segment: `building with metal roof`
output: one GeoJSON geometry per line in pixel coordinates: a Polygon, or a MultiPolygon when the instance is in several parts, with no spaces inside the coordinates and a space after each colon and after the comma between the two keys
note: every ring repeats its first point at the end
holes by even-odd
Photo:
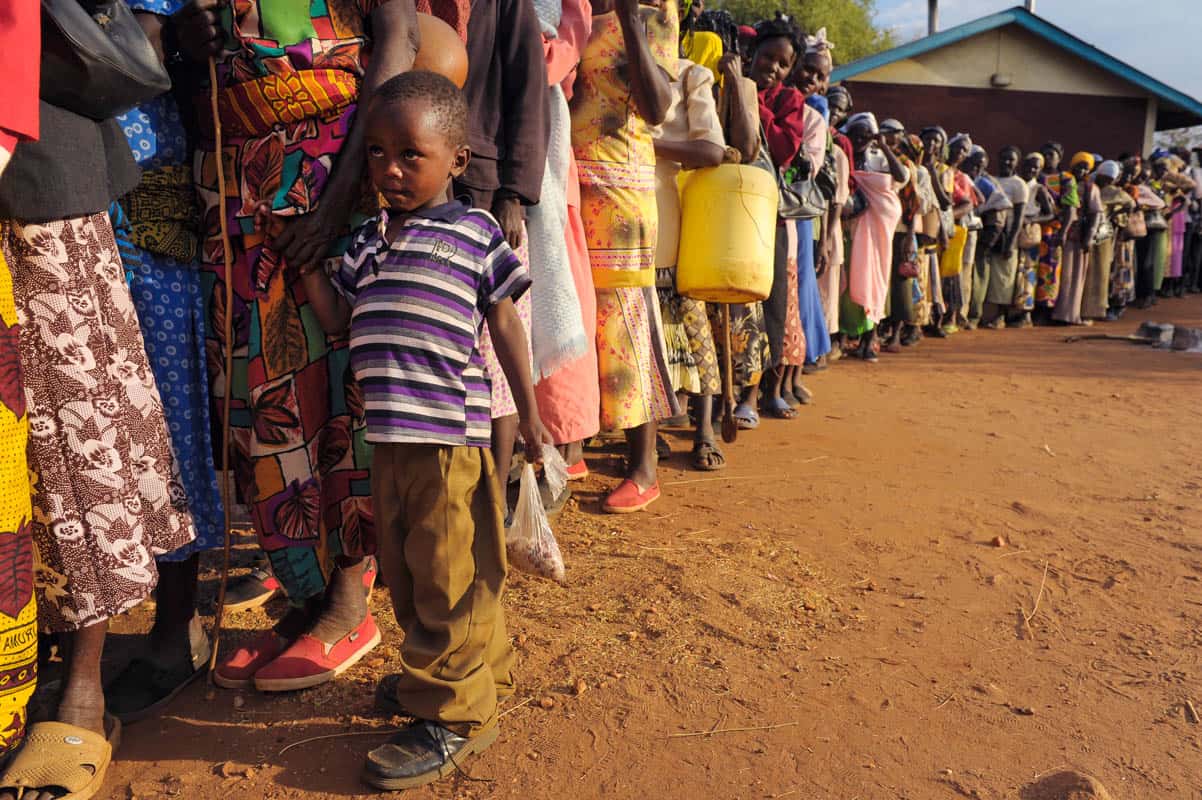
{"type": "Polygon", "coordinates": [[[1087,150],[1111,157],[1150,151],[1154,132],[1202,124],[1202,103],[1091,45],[1020,6],[941,31],[884,52],[837,67],[831,77],[850,88],[857,110],[872,110],[879,118],[896,117],[912,130],[939,123],[950,132],[967,131],[991,153],[1010,143],[1031,151],[1047,140],[1061,141],[1069,152],[1087,150]]]}

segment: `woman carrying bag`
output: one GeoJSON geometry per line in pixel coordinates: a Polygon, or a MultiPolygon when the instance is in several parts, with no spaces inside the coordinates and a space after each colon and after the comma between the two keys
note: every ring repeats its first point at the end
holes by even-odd
{"type": "Polygon", "coordinates": [[[91,798],[101,787],[119,732],[119,722],[106,715],[99,666],[109,619],[138,605],[157,585],[154,557],[186,545],[194,538],[193,521],[179,480],[161,402],[107,212],[110,202],[135,187],[139,175],[121,130],[112,117],[166,90],[169,82],[153,49],[122,0],[104,4],[108,23],[104,31],[81,7],[62,0],[44,1],[40,142],[21,142],[0,182],[0,246],[11,270],[16,307],[23,320],[18,347],[30,417],[28,467],[34,479],[32,532],[39,566],[36,583],[40,627],[58,633],[65,658],[61,697],[49,720],[30,726],[26,744],[0,776],[0,798],[15,797],[23,788],[25,798],[91,798]]]}

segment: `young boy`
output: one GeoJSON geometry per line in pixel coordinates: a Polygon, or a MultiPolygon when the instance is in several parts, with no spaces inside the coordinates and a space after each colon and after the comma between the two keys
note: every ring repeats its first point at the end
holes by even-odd
{"type": "Polygon", "coordinates": [[[396,618],[406,635],[401,650],[401,672],[382,683],[385,704],[419,721],[368,755],[363,774],[367,783],[388,791],[415,787],[444,776],[495,741],[498,696],[512,693],[510,650],[500,601],[506,574],[503,500],[490,451],[490,390],[478,348],[481,325],[487,320],[500,363],[514,393],[528,458],[536,461],[549,438],[538,416],[523,329],[512,303],[531,283],[490,212],[447,201],[449,185],[467,168],[466,104],[462,93],[444,77],[421,71],[402,74],[381,85],[366,112],[366,147],[370,179],[388,207],[356,233],[338,272],[329,278],[317,268],[302,269],[305,289],[316,316],[327,333],[350,331],[351,364],[364,398],[368,441],[373,444],[372,493],[382,575],[391,591],[396,618]]]}

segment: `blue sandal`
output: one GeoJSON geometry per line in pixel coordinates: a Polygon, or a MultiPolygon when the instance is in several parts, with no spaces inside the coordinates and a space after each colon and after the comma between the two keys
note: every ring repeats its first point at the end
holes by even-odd
{"type": "Polygon", "coordinates": [[[777,419],[791,420],[796,418],[798,413],[795,409],[791,407],[783,397],[773,397],[765,401],[763,405],[763,411],[777,419]]]}
{"type": "Polygon", "coordinates": [[[760,421],[759,415],[753,407],[746,403],[739,403],[735,408],[732,415],[738,424],[739,430],[753,430],[759,427],[760,421]]]}

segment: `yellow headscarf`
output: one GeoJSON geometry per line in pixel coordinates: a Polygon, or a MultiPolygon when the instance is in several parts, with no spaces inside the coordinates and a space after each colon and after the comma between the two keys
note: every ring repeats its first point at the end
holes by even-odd
{"type": "Polygon", "coordinates": [[[1075,154],[1070,161],[1070,170],[1081,164],[1086,164],[1089,171],[1092,172],[1095,166],[1095,160],[1092,154],[1083,151],[1075,154]]]}
{"type": "Polygon", "coordinates": [[[722,40],[716,33],[705,31],[699,32],[690,32],[685,38],[682,49],[685,58],[708,69],[713,73],[715,81],[721,86],[721,77],[718,70],[718,64],[723,55],[724,51],[722,40]]]}

